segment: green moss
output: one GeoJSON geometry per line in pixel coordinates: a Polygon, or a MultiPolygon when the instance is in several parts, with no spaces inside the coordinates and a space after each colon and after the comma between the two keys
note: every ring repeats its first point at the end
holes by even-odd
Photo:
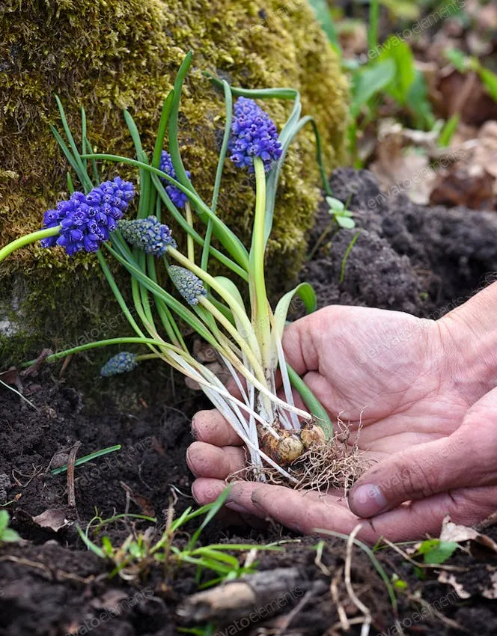
{"type": "MultiPolygon", "coordinates": [[[[247,88],[289,86],[300,89],[305,113],[314,114],[322,131],[327,169],[331,170],[341,159],[346,119],[346,85],[337,60],[304,0],[258,2],[250,0],[28,0],[5,0],[0,9],[0,187],[0,245],[40,226],[42,213],[64,195],[66,163],[49,131],[49,123],[59,124],[53,93],[59,94],[65,106],[71,129],[78,130],[80,104],[86,107],[91,143],[100,151],[132,155],[132,144],[122,119],[121,108],[129,109],[143,135],[144,146],[152,148],[162,100],[170,89],[177,70],[188,49],[195,50],[193,67],[185,85],[179,130],[185,166],[192,172],[196,188],[209,202],[215,173],[220,130],[225,122],[223,101],[201,74],[204,69],[247,88]]],[[[107,302],[94,257],[83,256],[70,261],[59,250],[43,251],[34,246],[16,254],[1,266],[0,293],[6,300],[11,280],[21,280],[26,289],[22,314],[23,331],[48,346],[59,348],[76,339],[77,334],[109,323],[118,312],[117,306],[107,302]]],[[[285,288],[302,262],[305,233],[311,225],[318,197],[313,135],[308,129],[291,150],[282,180],[270,250],[270,271],[278,271],[278,283],[285,288]]],[[[228,164],[218,212],[245,241],[249,240],[254,196],[252,187],[228,164]]],[[[289,104],[269,101],[265,105],[277,122],[282,123],[288,113],[289,104]]],[[[113,177],[115,166],[102,166],[103,176],[113,177]]]]}

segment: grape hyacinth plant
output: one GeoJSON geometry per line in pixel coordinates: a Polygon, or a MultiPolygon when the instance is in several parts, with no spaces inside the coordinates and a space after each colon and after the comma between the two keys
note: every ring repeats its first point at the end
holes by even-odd
{"type": "Polygon", "coordinates": [[[192,175],[184,167],[178,139],[178,119],[182,88],[192,57],[190,52],[181,66],[173,88],[163,104],[155,146],[150,154],[144,150],[137,127],[128,111],[123,114],[136,148],[136,158],[93,153],[86,135],[86,118],[82,110],[83,132],[79,148],[67,124],[62,104],[57,98],[66,140],[56,129],[52,130],[73,171],[68,177],[70,197],[44,214],[43,229],[16,240],[0,250],[0,262],[15,250],[39,240],[43,248],[63,248],[70,257],[82,251],[95,253],[107,282],[135,335],[89,343],[48,356],[48,363],[83,350],[112,345],[141,345],[146,353],[120,352],[109,360],[100,371],[103,378],[131,371],[145,360],[158,358],[196,382],[245,443],[256,479],[265,479],[269,470],[275,471],[289,483],[299,482],[295,462],[316,445],[332,444],[333,426],[324,408],[286,361],[281,341],[291,301],[297,294],[310,312],[316,308],[313,288],[305,282],[283,296],[273,311],[268,300],[265,279],[265,253],[271,231],[280,172],[291,142],[303,126],[311,123],[316,133],[317,155],[325,189],[328,193],[316,124],[311,117],[302,117],[299,93],[292,89],[244,90],[211,77],[210,81],[224,92],[226,110],[225,127],[211,202],[205,202],[194,188],[192,175]],[[254,174],[256,195],[252,240],[249,250],[218,216],[217,207],[225,162],[228,157],[237,168],[254,174]],[[178,322],[194,331],[216,351],[218,357],[231,374],[236,392],[234,396],[211,371],[190,354],[178,322]],[[99,162],[120,164],[138,171],[139,191],[135,219],[130,216],[135,187],[119,177],[98,184],[99,162]],[[255,100],[282,99],[293,101],[293,111],[279,134],[275,123],[255,100]],[[130,309],[106,261],[112,258],[129,273],[134,310],[130,309]],[[179,249],[174,234],[186,233],[186,254],[179,249]],[[229,275],[213,275],[211,265],[215,259],[229,275]],[[294,405],[294,391],[300,394],[308,411],[294,405]],[[168,287],[158,283],[166,272],[171,283],[168,287]],[[169,153],[163,149],[166,132],[169,140],[169,153]],[[79,181],[80,189],[74,192],[73,177],[79,181]]]}

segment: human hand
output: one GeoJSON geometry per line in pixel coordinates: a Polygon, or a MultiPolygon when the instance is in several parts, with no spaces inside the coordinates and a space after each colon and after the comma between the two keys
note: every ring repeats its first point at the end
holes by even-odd
{"type": "MultiPolygon", "coordinates": [[[[457,522],[470,524],[485,518],[497,508],[497,390],[493,390],[497,366],[477,354],[467,315],[450,314],[437,322],[419,319],[402,313],[371,309],[335,306],[324,309],[296,322],[286,330],[283,343],[288,361],[320,399],[332,418],[350,422],[352,444],[361,419],[362,429],[357,441],[366,458],[376,462],[352,489],[349,498],[350,510],[342,493],[299,492],[287,488],[250,482],[235,482],[226,506],[239,514],[274,519],[291,528],[306,533],[318,528],[348,533],[360,522],[357,516],[368,518],[363,525],[362,536],[372,541],[382,535],[394,540],[403,540],[437,533],[447,513],[457,522]]],[[[197,441],[188,450],[188,463],[197,478],[193,486],[194,497],[202,504],[213,500],[225,486],[225,478],[244,467],[245,456],[241,443],[218,411],[206,411],[195,415],[193,428],[197,441]]]]}

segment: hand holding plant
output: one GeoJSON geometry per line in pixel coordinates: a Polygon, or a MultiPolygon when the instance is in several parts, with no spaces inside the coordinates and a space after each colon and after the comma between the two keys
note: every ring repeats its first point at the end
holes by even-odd
{"type": "MultiPolygon", "coordinates": [[[[364,522],[361,537],[374,542],[382,535],[393,541],[408,540],[429,534],[436,537],[446,514],[456,523],[472,525],[486,518],[497,509],[497,391],[494,387],[497,376],[497,361],[493,323],[497,298],[497,283],[460,308],[436,322],[396,312],[354,307],[328,307],[298,321],[287,328],[283,340],[286,358],[322,402],[331,417],[350,421],[349,444],[357,443],[372,466],[350,490],[347,500],[341,491],[324,493],[291,490],[282,486],[238,482],[233,485],[227,503],[234,516],[270,518],[300,532],[309,533],[320,528],[349,534],[360,521],[356,515],[370,519],[364,522]]],[[[214,500],[223,489],[226,477],[244,468],[245,460],[242,444],[217,411],[203,411],[194,418],[193,429],[196,440],[188,452],[189,465],[197,478],[193,486],[194,497],[201,505],[214,500]]]]}

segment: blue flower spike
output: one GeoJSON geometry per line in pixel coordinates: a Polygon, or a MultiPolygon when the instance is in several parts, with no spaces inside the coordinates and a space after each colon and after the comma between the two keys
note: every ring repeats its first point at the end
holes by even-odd
{"type": "Polygon", "coordinates": [[[43,228],[49,228],[61,225],[60,235],[47,238],[41,241],[41,246],[45,248],[51,248],[57,245],[63,247],[70,257],[81,251],[94,252],[99,250],[101,243],[109,239],[110,232],[117,230],[117,222],[123,215],[134,195],[134,185],[117,177],[112,181],[107,181],[92,190],[86,195],[81,192],[74,192],[68,201],[58,202],[56,209],[45,212],[43,228]]]}
{"type": "Polygon", "coordinates": [[[229,146],[233,163],[240,168],[247,168],[250,173],[254,173],[254,158],[258,157],[263,161],[266,174],[270,170],[274,163],[280,158],[282,151],[278,138],[277,128],[270,116],[251,99],[239,97],[235,103],[234,112],[234,117],[231,127],[231,136],[229,146]]]}
{"type": "Polygon", "coordinates": [[[135,354],[128,352],[121,352],[108,360],[102,367],[100,373],[101,377],[108,377],[132,371],[136,368],[138,364],[135,354]]]}
{"type": "MultiPolygon", "coordinates": [[[[181,209],[184,208],[188,200],[188,196],[175,186],[169,183],[166,179],[162,178],[162,181],[166,184],[165,189],[171,200],[176,207],[181,209]]],[[[177,176],[173,166],[172,160],[170,155],[166,150],[161,152],[160,170],[177,180],[177,176]]],[[[189,179],[191,178],[191,174],[189,171],[185,171],[189,179]]]]}
{"type": "Polygon", "coordinates": [[[144,251],[157,257],[163,256],[169,247],[176,248],[176,243],[172,237],[171,230],[167,225],[161,224],[155,216],[150,216],[146,219],[126,220],[122,220],[118,222],[118,227],[126,241],[130,244],[144,251]]]}
{"type": "Polygon", "coordinates": [[[194,273],[187,269],[179,266],[171,265],[168,271],[172,281],[183,298],[191,305],[198,305],[201,296],[206,296],[207,294],[202,281],[194,273]]]}

